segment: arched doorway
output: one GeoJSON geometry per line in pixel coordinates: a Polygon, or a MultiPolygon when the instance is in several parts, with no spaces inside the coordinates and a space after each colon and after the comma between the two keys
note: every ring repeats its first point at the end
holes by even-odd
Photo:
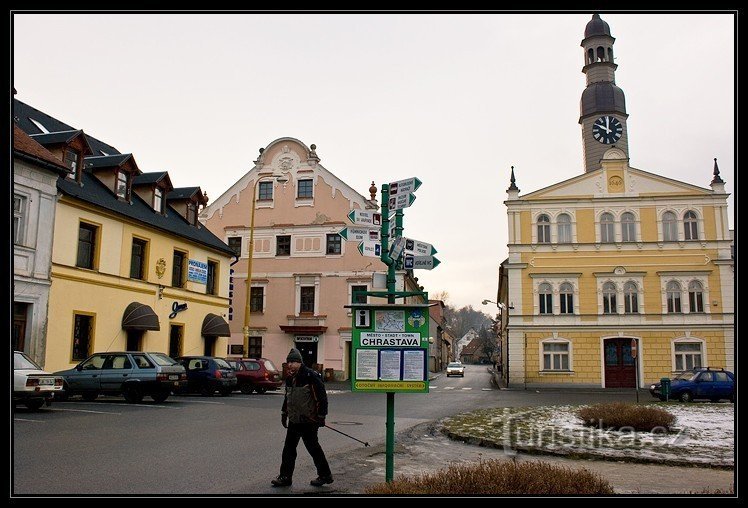
{"type": "Polygon", "coordinates": [[[636,362],[632,355],[631,338],[617,337],[618,338],[605,339],[603,347],[605,382],[605,388],[634,388],[636,385],[636,362]]]}

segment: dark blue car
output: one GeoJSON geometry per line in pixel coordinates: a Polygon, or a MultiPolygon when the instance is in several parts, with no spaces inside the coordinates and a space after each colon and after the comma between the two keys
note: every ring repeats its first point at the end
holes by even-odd
{"type": "MultiPolygon", "coordinates": [[[[721,368],[716,369],[707,367],[693,369],[682,372],[671,380],[671,388],[670,399],[676,399],[686,403],[698,399],[706,399],[716,402],[722,399],[728,399],[734,403],[734,374],[721,368]]],[[[661,400],[666,400],[661,391],[661,382],[650,385],[650,393],[661,400]]]]}

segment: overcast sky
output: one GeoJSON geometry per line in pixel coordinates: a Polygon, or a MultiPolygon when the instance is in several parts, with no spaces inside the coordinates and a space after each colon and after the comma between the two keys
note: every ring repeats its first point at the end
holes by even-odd
{"type": "MultiPolygon", "coordinates": [[[[13,77],[18,99],[133,155],[144,172],[168,170],[174,186],[200,186],[213,201],[252,167],[260,149],[279,137],[294,137],[308,145],[315,143],[322,165],[368,198],[368,186],[416,176],[423,182],[414,204],[405,211],[405,236],[434,244],[442,263],[435,270],[415,273],[431,295],[447,290],[452,306],[470,305],[490,313],[480,300],[496,298],[499,263],[507,257],[506,190],[513,165],[521,195],[584,173],[579,104],[585,85],[581,41],[591,14],[293,14],[46,15],[14,13],[13,20],[13,77]]],[[[734,193],[735,21],[733,14],[602,14],[615,40],[616,83],[625,92],[631,166],[708,189],[714,160],[716,156],[728,193],[734,193]]],[[[734,196],[730,196],[730,225],[734,228],[734,196]]]]}

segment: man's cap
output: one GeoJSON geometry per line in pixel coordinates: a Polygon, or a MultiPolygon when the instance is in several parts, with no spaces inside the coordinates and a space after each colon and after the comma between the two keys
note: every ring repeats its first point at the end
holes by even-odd
{"type": "Polygon", "coordinates": [[[301,354],[296,348],[292,348],[289,353],[286,360],[287,363],[294,362],[296,362],[303,363],[303,359],[301,354]]]}

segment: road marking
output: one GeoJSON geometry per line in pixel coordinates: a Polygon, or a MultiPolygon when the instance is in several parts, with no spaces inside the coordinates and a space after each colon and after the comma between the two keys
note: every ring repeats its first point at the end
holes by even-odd
{"type": "Polygon", "coordinates": [[[438,387],[439,386],[431,385],[430,384],[430,388],[433,389],[437,389],[438,387]]]}
{"type": "Polygon", "coordinates": [[[463,390],[472,390],[472,387],[462,387],[464,388],[460,388],[463,390]]]}
{"type": "Polygon", "coordinates": [[[483,388],[480,390],[485,391],[493,391],[493,389],[489,388],[483,388]]]}
{"type": "Polygon", "coordinates": [[[182,402],[190,403],[207,404],[212,404],[225,405],[225,403],[223,402],[212,401],[192,400],[179,399],[181,403],[182,402]]]}
{"type": "Polygon", "coordinates": [[[455,388],[453,387],[444,387],[444,390],[452,390],[455,388]]]}
{"type": "Polygon", "coordinates": [[[121,413],[108,412],[100,411],[89,410],[77,409],[64,409],[52,408],[51,411],[60,411],[81,412],[89,413],[104,414],[108,414],[121,415],[121,413]]]}
{"type": "Polygon", "coordinates": [[[14,418],[14,421],[32,422],[39,423],[46,423],[45,421],[37,420],[26,419],[20,418],[14,418]]]}
{"type": "Polygon", "coordinates": [[[124,407],[138,407],[157,408],[178,409],[182,408],[153,404],[133,404],[127,403],[105,402],[101,402],[93,401],[91,402],[78,402],[75,404],[81,404],[104,405],[113,405],[121,408],[124,407]]]}

